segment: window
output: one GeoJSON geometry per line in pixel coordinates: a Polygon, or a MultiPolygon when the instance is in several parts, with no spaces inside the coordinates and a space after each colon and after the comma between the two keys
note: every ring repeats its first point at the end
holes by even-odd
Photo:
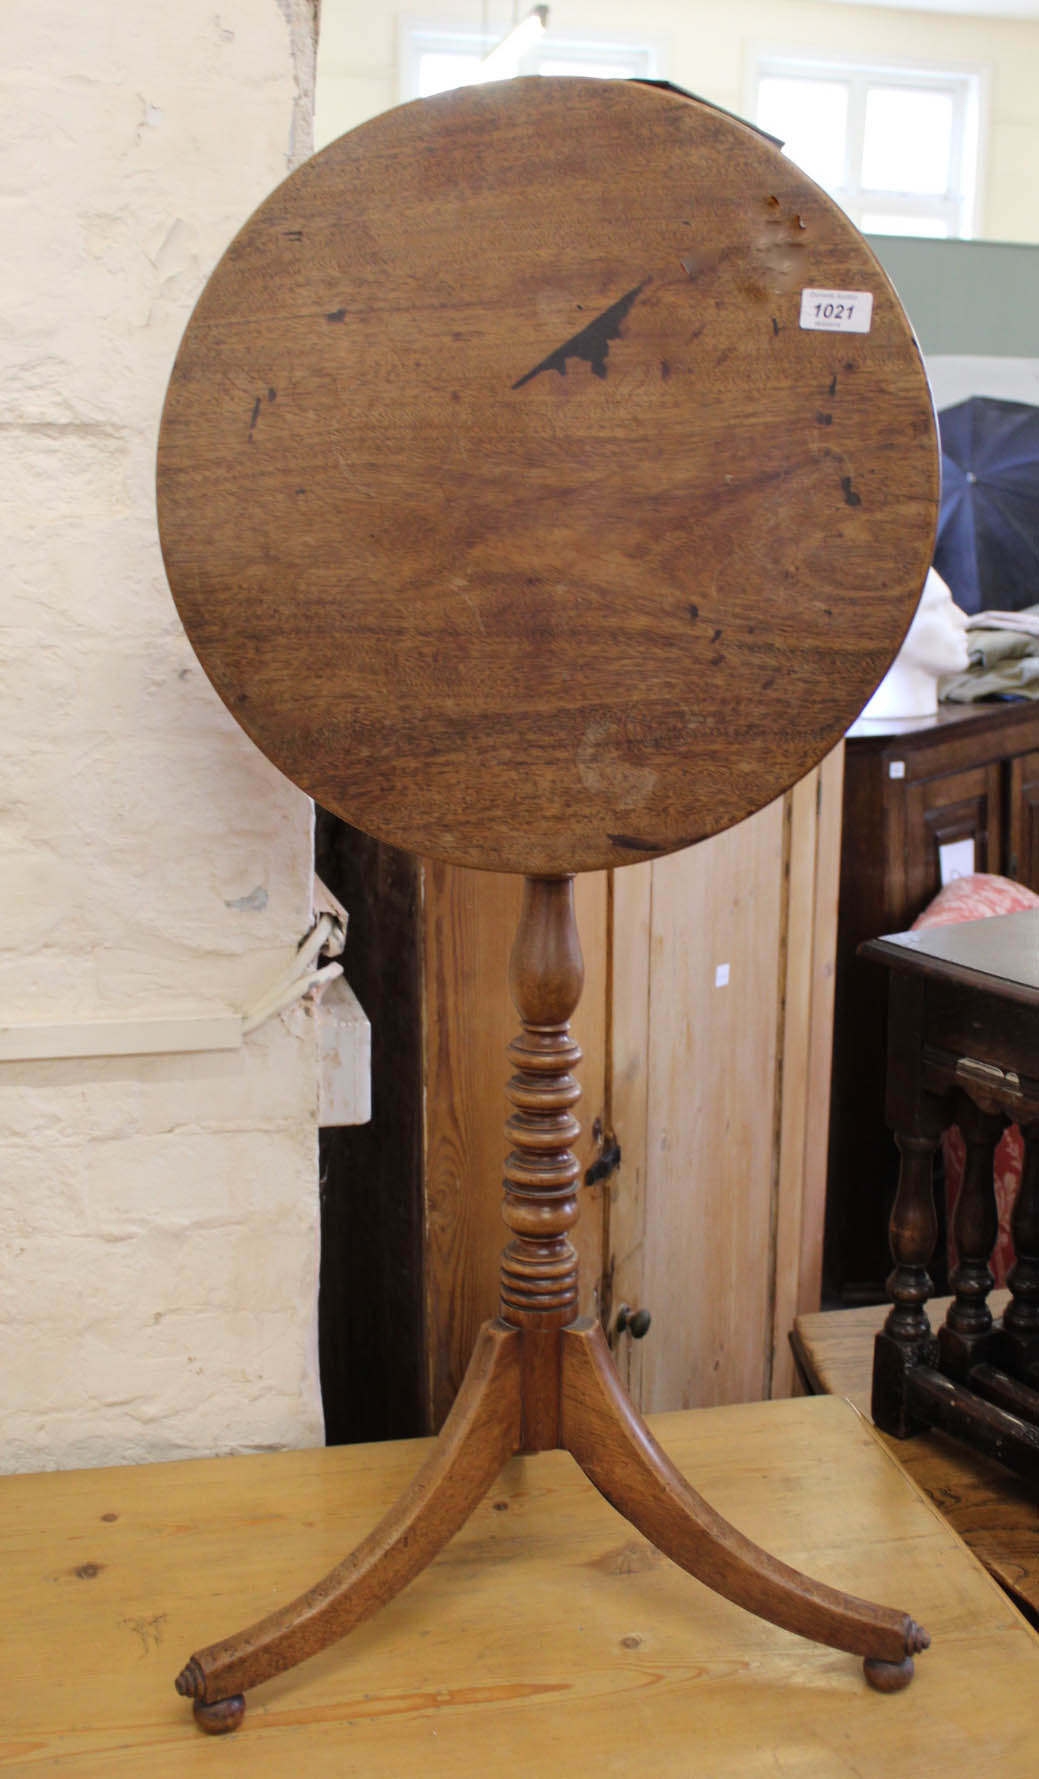
{"type": "Polygon", "coordinates": [[[900,66],[865,66],[760,53],[751,78],[750,113],[762,127],[781,139],[789,156],[832,195],[858,226],[867,232],[948,237],[974,234],[980,133],[981,75],[976,71],[900,66]]]}
{"type": "MultiPolygon", "coordinates": [[[[459,30],[431,21],[403,18],[400,29],[400,95],[402,100],[424,97],[457,86],[471,84],[479,78],[481,60],[498,45],[498,38],[459,30]]],[[[658,55],[655,46],[648,43],[576,40],[559,37],[551,27],[494,73],[498,79],[514,74],[575,75],[598,78],[654,78],[657,74],[658,55]]]]}

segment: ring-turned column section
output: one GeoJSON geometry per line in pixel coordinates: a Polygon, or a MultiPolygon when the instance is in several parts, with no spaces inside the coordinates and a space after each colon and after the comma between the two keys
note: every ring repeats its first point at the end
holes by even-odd
{"type": "Polygon", "coordinates": [[[514,1070],[506,1091],[512,1110],[505,1127],[510,1149],[505,1165],[503,1216],[512,1236],[502,1256],[500,1299],[501,1319],[524,1332],[524,1446],[533,1451],[558,1444],[559,1398],[559,1331],[578,1314],[578,1259],[568,1233],[576,1220],[580,1165],[572,1148],[581,1128],[573,1110],[581,1091],[573,1074],[582,1054],[568,1027],[583,987],[583,964],[574,913],[573,877],[527,877],[521,913],[510,962],[510,988],[523,1028],[507,1051],[514,1070]]]}

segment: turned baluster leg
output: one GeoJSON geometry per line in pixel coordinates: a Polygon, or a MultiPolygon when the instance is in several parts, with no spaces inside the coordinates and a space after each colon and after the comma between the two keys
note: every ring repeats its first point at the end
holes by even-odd
{"type": "Polygon", "coordinates": [[[909,1369],[934,1356],[933,1336],[925,1305],[934,1287],[927,1269],[937,1240],[938,1229],[933,1190],[933,1157],[945,1122],[943,1102],[929,1095],[916,1109],[915,1130],[895,1133],[900,1156],[898,1188],[889,1224],[889,1239],[894,1268],[886,1283],[892,1307],[875,1344],[872,1409],[874,1421],[884,1430],[903,1438],[921,1426],[908,1410],[904,1386],[909,1369]]]}
{"type": "Polygon", "coordinates": [[[505,1167],[503,1217],[512,1235],[501,1262],[500,1313],[503,1321],[523,1331],[523,1448],[532,1451],[555,1448],[559,1444],[560,1330],[576,1316],[578,1304],[578,1258],[567,1234],[576,1220],[580,1165],[571,1148],[581,1129],[573,1109],[581,1093],[573,1073],[582,1056],[568,1025],[583,987],[583,965],[574,913],[573,877],[526,878],[520,919],[510,961],[510,987],[523,1027],[507,1052],[515,1070],[505,1091],[513,1109],[505,1127],[511,1148],[505,1167]]]}
{"type": "Polygon", "coordinates": [[[1002,1318],[1005,1346],[1008,1335],[1012,1342],[1007,1363],[1014,1373],[1034,1387],[1039,1387],[1039,1121],[1023,1126],[1024,1156],[1021,1181],[1012,1213],[1011,1223],[1015,1260],[1006,1280],[1013,1296],[1002,1318]],[[1031,1368],[1037,1375],[1028,1375],[1031,1368]]]}
{"type": "Polygon", "coordinates": [[[979,1360],[979,1345],[991,1332],[993,1320],[987,1299],[995,1281],[988,1262],[998,1235],[998,1212],[993,1175],[994,1153],[1006,1122],[1000,1113],[985,1111],[964,1094],[957,1102],[957,1122],[964,1139],[966,1153],[962,1185],[955,1209],[953,1230],[958,1259],[950,1278],[955,1296],[938,1339],[941,1370],[955,1381],[965,1382],[972,1362],[979,1360]]]}

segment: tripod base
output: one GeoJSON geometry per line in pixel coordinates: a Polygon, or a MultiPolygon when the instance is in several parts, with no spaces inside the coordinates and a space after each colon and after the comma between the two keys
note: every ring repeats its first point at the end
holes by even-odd
{"type": "MultiPolygon", "coordinates": [[[[569,1450],[604,1497],[665,1555],[729,1600],[784,1628],[865,1658],[866,1678],[877,1690],[899,1690],[912,1678],[912,1655],[929,1644],[927,1633],[908,1616],[861,1600],[811,1580],[761,1550],[718,1515],[673,1466],[624,1392],[599,1324],[582,1319],[559,1330],[558,1445],[569,1450]]],[[[235,1729],[243,1718],[245,1691],[330,1645],[388,1601],[424,1568],[460,1527],[524,1439],[524,1332],[498,1320],[483,1326],[457,1401],[424,1467],[368,1538],[314,1588],[253,1626],[192,1656],[176,1682],[178,1692],[194,1700],[196,1720],[210,1734],[235,1729]]]]}

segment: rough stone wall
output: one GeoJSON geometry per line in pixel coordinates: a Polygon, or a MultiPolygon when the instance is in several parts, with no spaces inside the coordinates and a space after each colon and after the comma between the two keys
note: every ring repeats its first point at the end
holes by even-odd
{"type": "MultiPolygon", "coordinates": [[[[209,688],[181,629],[163,576],[154,520],[154,449],[164,390],[189,310],[231,234],[309,146],[316,23],[309,0],[192,0],[128,7],[117,0],[21,0],[4,18],[3,318],[0,322],[0,525],[5,538],[0,775],[0,1027],[243,1007],[286,963],[311,920],[311,806],[246,741],[209,688]]],[[[317,1259],[316,1070],[312,1013],[298,1006],[227,1052],[0,1062],[0,1468],[30,1469],[315,1442],[322,1434],[313,1327],[317,1259]]]]}

